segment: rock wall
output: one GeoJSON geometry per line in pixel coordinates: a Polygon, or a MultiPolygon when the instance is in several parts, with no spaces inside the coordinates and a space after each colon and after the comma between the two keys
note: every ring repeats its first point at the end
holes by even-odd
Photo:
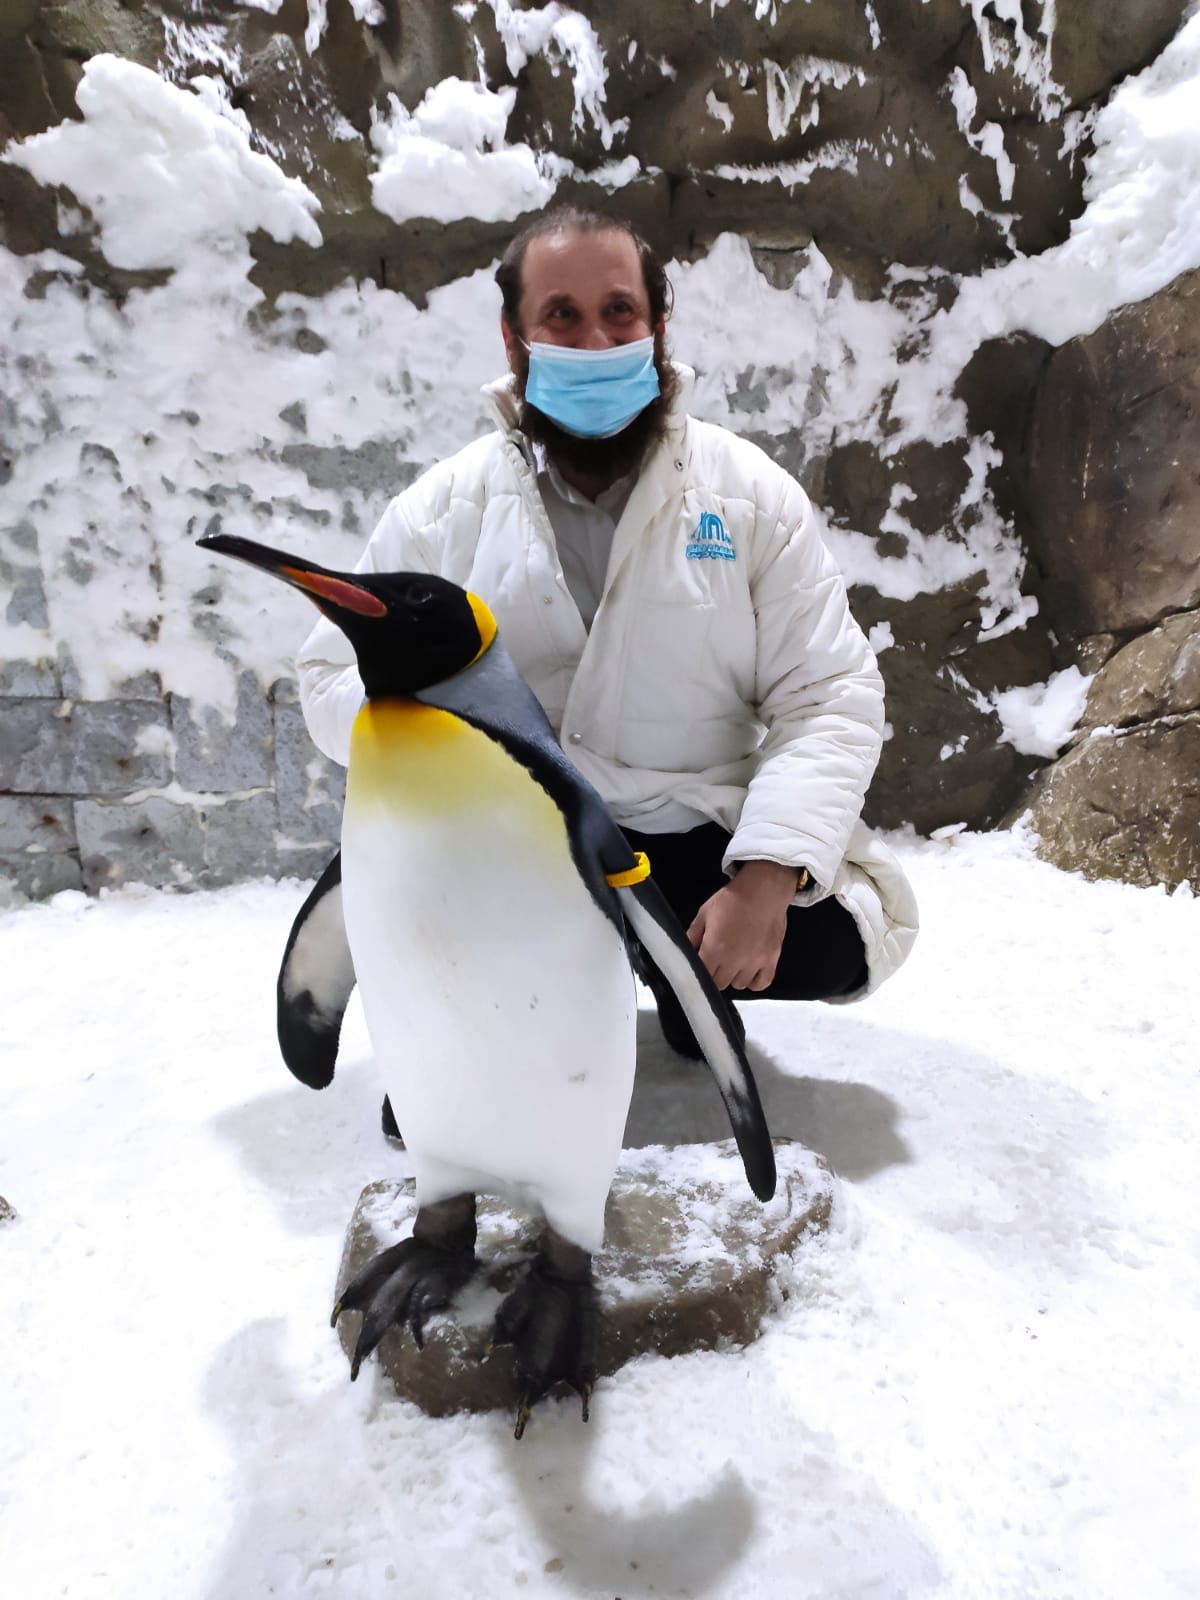
{"type": "Polygon", "coordinates": [[[1046,850],[1068,865],[1149,880],[1200,879],[1199,830],[1162,826],[1191,805],[1196,706],[1177,618],[1200,604],[1195,384],[1200,295],[1191,272],[1072,339],[1021,313],[1021,297],[1044,299],[1036,269],[1068,254],[1090,197],[1084,185],[1099,116],[1121,81],[1155,61],[1180,29],[1184,1],[977,5],[974,0],[787,0],[515,9],[507,0],[434,8],[411,0],[281,0],[276,9],[229,0],[0,1],[0,289],[14,331],[0,358],[0,606],[0,871],[31,895],[116,882],[218,883],[251,873],[312,872],[336,839],[340,779],[306,742],[286,665],[308,618],[196,558],[191,539],[222,527],[349,562],[390,494],[487,424],[473,394],[500,362],[489,270],[519,215],[438,215],[446,196],[379,181],[414,129],[453,141],[422,97],[447,79],[487,82],[508,118],[463,159],[527,158],[530,191],[622,211],[676,264],[676,353],[700,367],[697,409],[757,440],[800,476],[820,506],[888,682],[891,730],[868,810],[875,823],[988,825],[1033,803],[1046,850]],[[184,216],[175,242],[150,244],[134,160],[90,179],[85,159],[63,169],[34,136],[85,117],[94,148],[123,149],[183,101],[156,98],[131,132],[94,59],[107,53],[152,71],[226,129],[260,205],[237,237],[184,216]],[[1082,734],[1054,769],[1016,750],[995,708],[999,689],[1040,682],[1072,662],[1098,674],[1082,734]],[[1106,720],[1115,675],[1176,648],[1158,696],[1106,720]],[[1111,850],[1065,820],[1104,794],[1111,850]],[[280,190],[270,215],[260,197],[287,175],[309,191],[280,190]],[[1129,774],[1160,774],[1153,804],[1129,774]]]}

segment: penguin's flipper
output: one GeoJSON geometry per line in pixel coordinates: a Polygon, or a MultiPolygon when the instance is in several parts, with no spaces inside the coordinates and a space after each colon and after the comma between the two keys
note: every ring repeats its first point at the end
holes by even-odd
{"type": "Polygon", "coordinates": [[[769,1200],[775,1192],[776,1172],[774,1149],[753,1075],[729,1005],[717,987],[652,876],[617,891],[629,925],[674,992],[696,1036],[720,1089],[751,1189],[760,1200],[769,1200]]]}
{"type": "Polygon", "coordinates": [[[342,1019],[356,982],[342,915],[341,863],[340,852],[334,856],[303,905],[291,929],[277,981],[277,1033],[284,1061],[295,1077],[313,1090],[327,1087],[333,1079],[342,1019]]]}

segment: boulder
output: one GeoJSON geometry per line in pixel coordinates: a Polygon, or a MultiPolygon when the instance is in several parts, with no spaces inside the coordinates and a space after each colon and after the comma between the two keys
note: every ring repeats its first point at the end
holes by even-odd
{"type": "MultiPolygon", "coordinates": [[[[884,623],[890,631],[877,654],[886,685],[889,730],[864,814],[870,824],[889,828],[909,823],[924,833],[957,821],[977,828],[993,825],[1025,788],[1032,763],[1000,740],[1001,724],[985,697],[1000,687],[1045,680],[1053,666],[1045,621],[1035,616],[1025,627],[980,643],[982,577],[901,600],[860,584],[851,589],[851,605],[858,622],[869,633],[884,623]]],[[[969,512],[961,508],[970,475],[962,441],[936,446],[921,440],[885,458],[864,441],[836,445],[816,472],[805,474],[811,491],[835,523],[869,535],[882,558],[904,558],[909,536],[883,527],[896,487],[902,486],[914,496],[902,504],[904,517],[918,532],[956,534],[969,512]]]]}
{"type": "Polygon", "coordinates": [[[1029,439],[1027,499],[1030,543],[1046,578],[1045,598],[1052,624],[1068,637],[1106,632],[1127,633],[1156,623],[1170,612],[1200,606],[1200,484],[1193,465],[1200,454],[1200,271],[1191,271],[1148,299],[1121,309],[1091,335],[1068,342],[1049,356],[1033,407],[1029,439]]]}
{"type": "Polygon", "coordinates": [[[1113,652],[1096,670],[1076,741],[1070,751],[1035,780],[1030,798],[1031,824],[1040,837],[1039,854],[1056,864],[1094,878],[1115,877],[1146,885],[1187,881],[1200,888],[1200,611],[1178,615],[1113,652]]]}
{"type": "Polygon", "coordinates": [[[1189,0],[1140,0],[1133,6],[1126,0],[1075,0],[1066,4],[1056,4],[1050,51],[1051,72],[1055,81],[1062,86],[1069,104],[1076,105],[1102,95],[1123,77],[1141,70],[1155,58],[1176,34],[1189,9],[1189,0]]]}
{"type": "Polygon", "coordinates": [[[133,7],[120,0],[43,0],[36,8],[29,34],[31,42],[43,55],[81,62],[101,53],[110,53],[153,67],[161,55],[164,38],[163,19],[150,7],[133,7]]]}
{"type": "Polygon", "coordinates": [[[1186,882],[1200,890],[1200,713],[1165,718],[1126,730],[1096,729],[1035,780],[1029,808],[1029,824],[1039,837],[1038,854],[1061,867],[1093,879],[1114,878],[1145,886],[1186,882]]]}
{"type": "MultiPolygon", "coordinates": [[[[597,1357],[598,1375],[608,1376],[639,1354],[668,1355],[746,1345],[757,1338],[774,1297],[785,1284],[775,1274],[788,1255],[829,1222],[834,1181],[823,1159],[790,1140],[776,1140],[779,1185],[775,1199],[764,1206],[750,1195],[734,1143],[626,1150],[609,1198],[605,1245],[594,1261],[602,1321],[597,1357]]],[[[409,1333],[391,1329],[378,1346],[378,1359],[394,1390],[432,1416],[516,1406],[516,1382],[511,1351],[501,1347],[481,1362],[497,1307],[535,1250],[534,1223],[497,1200],[481,1197],[478,1214],[480,1270],[447,1314],[430,1321],[419,1353],[409,1333]]],[[[410,1232],[416,1208],[413,1182],[376,1181],[363,1190],[349,1225],[334,1300],[370,1258],[410,1232]]],[[[360,1315],[346,1312],[338,1321],[339,1336],[349,1360],[359,1333],[360,1315]]]]}
{"type": "Polygon", "coordinates": [[[1081,724],[1081,733],[1112,726],[1122,729],[1163,718],[1200,711],[1200,611],[1178,614],[1118,650],[1096,671],[1081,724]]]}
{"type": "Polygon", "coordinates": [[[1021,470],[1038,390],[1053,347],[1033,335],[1019,334],[1004,338],[985,340],[980,344],[955,381],[954,394],[966,404],[970,433],[976,436],[990,434],[1005,461],[1005,470],[990,479],[1000,511],[1024,531],[1031,515],[1030,490],[1026,473],[1021,470]]]}
{"type": "Polygon", "coordinates": [[[1001,723],[983,696],[1002,683],[1035,681],[1048,675],[1048,650],[1042,630],[1032,626],[983,644],[971,643],[979,628],[978,581],[900,602],[857,587],[852,594],[853,613],[866,630],[886,621],[894,642],[879,652],[879,665],[885,679],[889,729],[863,814],[871,826],[890,828],[910,824],[923,833],[959,821],[974,827],[991,827],[1024,789],[1033,763],[1000,740],[1001,723]]]}

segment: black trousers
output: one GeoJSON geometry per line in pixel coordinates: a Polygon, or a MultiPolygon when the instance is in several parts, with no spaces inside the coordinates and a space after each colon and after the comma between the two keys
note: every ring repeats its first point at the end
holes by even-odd
{"type": "MultiPolygon", "coordinates": [[[[809,907],[790,907],[787,914],[788,926],[774,979],[766,990],[727,989],[730,999],[812,1000],[832,998],[853,992],[867,984],[867,967],[864,945],[851,913],[831,897],[809,907]]],[[[717,823],[706,823],[682,833],[643,834],[627,828],[623,830],[631,846],[648,856],[653,877],[687,930],[702,904],[729,881],[720,864],[731,836],[717,823]]]]}

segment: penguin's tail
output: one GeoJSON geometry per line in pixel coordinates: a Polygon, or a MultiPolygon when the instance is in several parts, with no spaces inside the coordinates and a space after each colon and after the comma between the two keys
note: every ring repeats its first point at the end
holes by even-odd
{"type": "Polygon", "coordinates": [[[740,1030],[736,1026],[732,1009],[716,986],[660,889],[650,876],[616,890],[631,929],[674,992],[719,1086],[751,1190],[763,1202],[772,1198],[777,1184],[774,1148],[740,1030]]]}

